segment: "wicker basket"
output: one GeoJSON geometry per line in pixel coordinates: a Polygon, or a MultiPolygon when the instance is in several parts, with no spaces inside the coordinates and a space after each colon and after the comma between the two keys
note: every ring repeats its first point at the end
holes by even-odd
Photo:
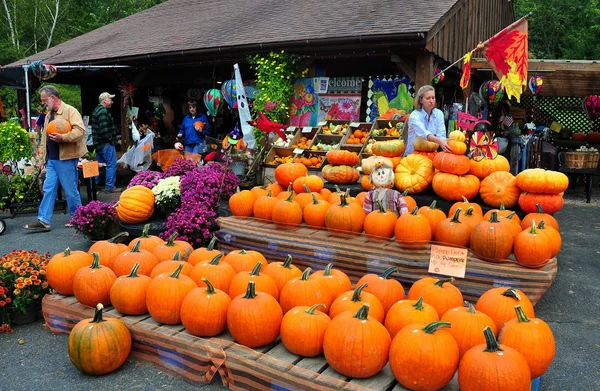
{"type": "Polygon", "coordinates": [[[575,169],[593,169],[597,168],[600,158],[600,154],[596,152],[588,152],[578,151],[576,152],[569,152],[565,153],[565,167],[575,169]]]}

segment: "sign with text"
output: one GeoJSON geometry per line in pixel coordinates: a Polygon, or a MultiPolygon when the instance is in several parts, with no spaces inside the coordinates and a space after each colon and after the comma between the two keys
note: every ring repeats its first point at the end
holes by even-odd
{"type": "Polygon", "coordinates": [[[92,162],[83,163],[82,165],[83,177],[86,178],[94,177],[99,175],[99,166],[98,161],[90,161],[92,162]]]}
{"type": "Polygon", "coordinates": [[[310,133],[312,131],[312,127],[303,127],[302,129],[302,133],[310,133]]]}
{"type": "Polygon", "coordinates": [[[430,262],[428,272],[438,274],[454,277],[464,278],[466,270],[466,263],[469,249],[435,245],[431,245],[431,249],[430,262]]]}
{"type": "Polygon", "coordinates": [[[304,151],[304,149],[300,148],[295,148],[293,151],[294,154],[302,154],[304,151]]]}

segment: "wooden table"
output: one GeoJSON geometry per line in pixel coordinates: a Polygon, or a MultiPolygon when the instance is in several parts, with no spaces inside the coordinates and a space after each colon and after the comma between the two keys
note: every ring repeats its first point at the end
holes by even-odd
{"type": "Polygon", "coordinates": [[[563,167],[558,170],[565,174],[569,177],[569,186],[576,187],[577,176],[583,176],[585,182],[586,202],[589,203],[591,202],[591,196],[593,188],[593,176],[599,175],[598,168],[590,169],[579,169],[567,168],[563,167]]]}

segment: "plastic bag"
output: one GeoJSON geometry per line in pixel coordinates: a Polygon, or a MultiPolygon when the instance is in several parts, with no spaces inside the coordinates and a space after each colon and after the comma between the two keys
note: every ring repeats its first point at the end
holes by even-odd
{"type": "Polygon", "coordinates": [[[147,170],[150,166],[152,162],[152,154],[154,133],[148,131],[147,135],[133,146],[119,159],[117,163],[124,163],[132,170],[136,172],[147,170]]]}

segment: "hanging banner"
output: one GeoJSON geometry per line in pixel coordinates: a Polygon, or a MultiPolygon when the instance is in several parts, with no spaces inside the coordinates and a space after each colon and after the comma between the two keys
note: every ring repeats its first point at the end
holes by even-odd
{"type": "Polygon", "coordinates": [[[253,133],[253,126],[247,123],[252,120],[249,109],[243,82],[238,64],[234,64],[234,68],[236,83],[236,91],[237,95],[238,111],[243,135],[243,139],[248,148],[252,149],[256,148],[256,144],[253,133]]]}
{"type": "Polygon", "coordinates": [[[460,80],[460,86],[463,90],[466,89],[470,80],[471,74],[471,63],[470,65],[471,58],[475,50],[473,50],[464,55],[463,59],[464,59],[462,76],[460,80]]]}

